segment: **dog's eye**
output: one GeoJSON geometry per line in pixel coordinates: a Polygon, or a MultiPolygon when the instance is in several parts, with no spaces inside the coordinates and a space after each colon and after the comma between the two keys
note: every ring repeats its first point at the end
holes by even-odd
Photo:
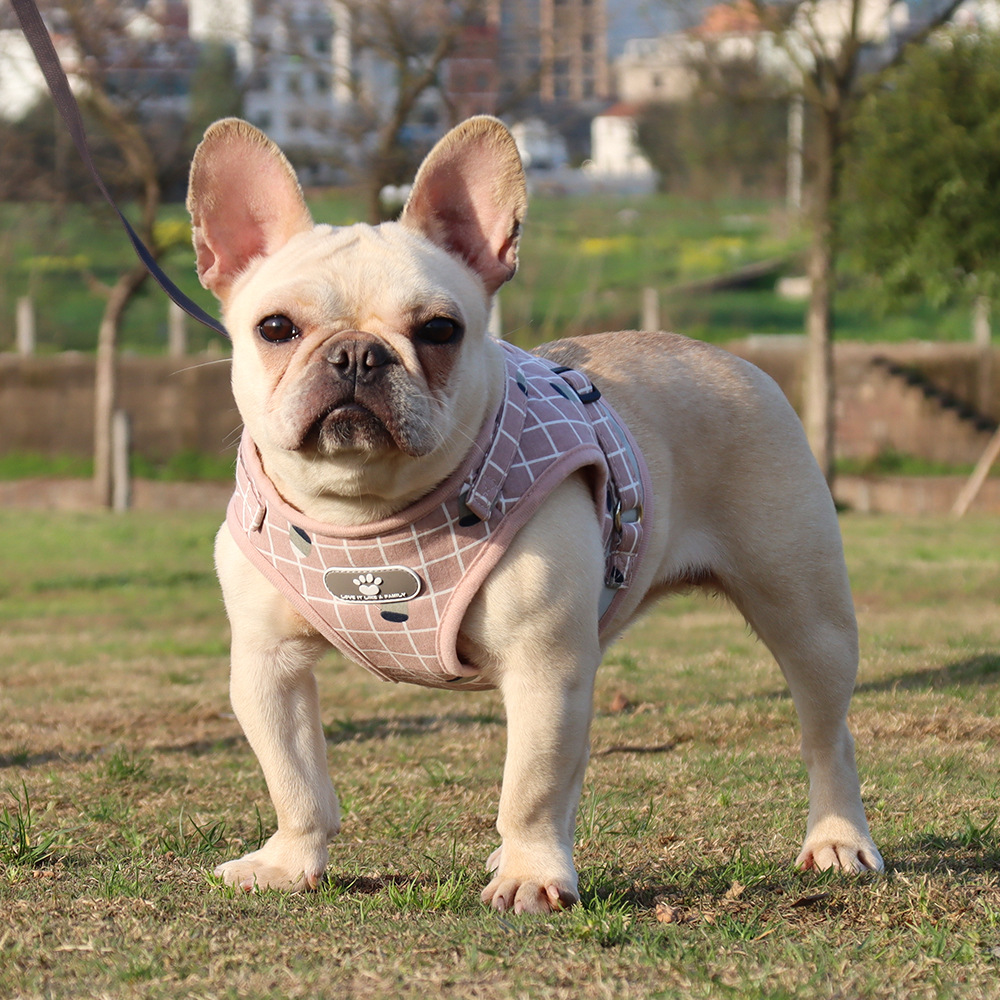
{"type": "Polygon", "coordinates": [[[421,325],[416,331],[415,335],[417,339],[429,344],[440,345],[455,343],[464,335],[464,329],[461,324],[454,320],[446,317],[436,317],[421,325]]]}
{"type": "Polygon", "coordinates": [[[256,331],[260,337],[269,342],[276,343],[294,339],[301,335],[301,330],[286,316],[279,314],[266,317],[257,324],[256,331]]]}

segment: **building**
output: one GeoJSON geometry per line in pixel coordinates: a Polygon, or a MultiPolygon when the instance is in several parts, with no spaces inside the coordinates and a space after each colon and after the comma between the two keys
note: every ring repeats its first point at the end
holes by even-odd
{"type": "Polygon", "coordinates": [[[477,114],[496,114],[499,109],[500,87],[500,37],[498,25],[486,23],[468,25],[461,30],[454,51],[444,64],[443,85],[445,99],[458,120],[477,114]]]}
{"type": "MultiPolygon", "coordinates": [[[[48,89],[41,71],[28,43],[19,28],[0,28],[0,117],[9,121],[17,121],[23,118],[38,102],[48,89]]],[[[71,75],[78,61],[77,53],[71,39],[66,34],[53,32],[53,43],[62,64],[71,75]]],[[[70,83],[73,90],[78,93],[81,87],[81,80],[75,74],[70,76],[70,83]]]]}
{"type": "MultiPolygon", "coordinates": [[[[734,3],[721,3],[705,8],[700,21],[689,29],[652,38],[630,40],[614,66],[618,96],[628,102],[669,102],[687,99],[699,83],[698,67],[709,62],[755,62],[762,74],[796,83],[800,66],[808,63],[810,51],[835,49],[849,31],[853,0],[812,0],[799,6],[787,34],[779,39],[762,20],[757,7],[748,0],[738,0],[734,3]],[[793,60],[790,51],[797,51],[793,60]]],[[[898,0],[864,0],[860,8],[859,36],[866,45],[879,46],[908,21],[908,6],[898,0]]]]}
{"type": "MultiPolygon", "coordinates": [[[[183,0],[154,0],[144,6],[123,4],[101,23],[101,68],[104,84],[112,97],[134,107],[146,118],[174,115],[185,116],[188,109],[190,82],[198,61],[198,52],[188,37],[187,8],[183,0]]],[[[0,117],[12,121],[21,120],[49,91],[34,55],[20,29],[4,21],[0,36],[0,117]]],[[[74,92],[80,94],[87,85],[81,55],[70,30],[66,14],[57,6],[46,6],[44,16],[57,54],[74,92]]]]}
{"type": "Polygon", "coordinates": [[[489,21],[499,27],[501,68],[505,95],[545,105],[607,101],[612,91],[607,45],[608,31],[606,0],[488,0],[487,15],[489,21]]]}
{"type": "Polygon", "coordinates": [[[637,137],[637,116],[640,110],[638,106],[620,102],[593,118],[591,126],[591,143],[592,153],[588,171],[594,177],[611,180],[628,181],[641,187],[654,188],[656,180],[655,170],[640,149],[637,137]]]}
{"type": "MultiPolygon", "coordinates": [[[[123,39],[113,39],[113,91],[155,117],[188,113],[193,77],[206,46],[224,46],[231,54],[244,116],[267,132],[297,163],[326,168],[356,156],[360,163],[381,124],[390,119],[400,76],[409,71],[417,78],[430,63],[436,42],[450,37],[450,51],[410,112],[402,137],[419,148],[442,133],[451,120],[479,113],[535,117],[573,133],[574,158],[583,154],[589,117],[613,99],[608,53],[608,0],[410,0],[385,6],[352,0],[128,0],[120,7],[123,39]],[[391,36],[401,30],[420,34],[425,51],[403,68],[391,36]]],[[[18,118],[45,92],[42,78],[18,31],[0,32],[0,114],[18,118]]],[[[68,69],[75,58],[70,39],[59,35],[59,7],[51,5],[47,17],[68,69]]]]}
{"type": "Polygon", "coordinates": [[[283,148],[296,151],[323,150],[329,145],[338,110],[350,97],[350,23],[340,4],[331,4],[318,0],[289,0],[264,6],[251,0],[189,0],[191,38],[200,43],[219,43],[231,46],[244,90],[243,114],[283,148]]]}

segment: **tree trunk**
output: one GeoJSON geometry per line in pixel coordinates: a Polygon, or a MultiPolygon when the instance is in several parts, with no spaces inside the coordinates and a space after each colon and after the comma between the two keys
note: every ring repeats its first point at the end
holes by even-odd
{"type": "Polygon", "coordinates": [[[806,319],[806,349],[804,371],[803,422],[811,449],[831,489],[834,477],[835,405],[832,306],[835,287],[836,237],[837,158],[839,146],[839,108],[823,107],[819,116],[817,174],[813,192],[813,225],[807,272],[811,283],[806,319]]]}
{"type": "Polygon", "coordinates": [[[991,302],[988,296],[980,294],[975,299],[973,311],[973,342],[977,350],[977,365],[978,371],[976,405],[981,413],[992,415],[993,405],[993,362],[991,316],[991,302]]]}
{"type": "Polygon", "coordinates": [[[101,506],[111,508],[113,501],[112,446],[112,429],[113,417],[117,404],[117,372],[116,361],[118,334],[123,313],[129,301],[148,275],[144,264],[121,275],[110,291],[100,323],[96,357],[95,375],[94,462],[94,489],[96,502],[101,506]]]}

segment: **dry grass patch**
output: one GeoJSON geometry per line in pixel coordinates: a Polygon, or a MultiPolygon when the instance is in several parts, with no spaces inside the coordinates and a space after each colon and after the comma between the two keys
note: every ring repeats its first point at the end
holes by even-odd
{"type": "Polygon", "coordinates": [[[258,844],[274,828],[266,788],[227,703],[226,625],[210,568],[214,518],[0,513],[6,544],[0,572],[0,997],[535,997],[1000,998],[1000,772],[997,767],[1000,720],[1000,523],[846,517],[843,524],[864,638],[864,662],[852,716],[869,818],[888,865],[885,876],[857,879],[791,870],[805,826],[806,790],[793,708],[769,654],[725,606],[688,597],[663,606],[612,650],[599,676],[592,759],[577,824],[583,905],[553,918],[497,917],[478,903],[483,861],[497,842],[493,827],[505,742],[499,698],[384,685],[332,655],[320,675],[330,763],[344,806],[344,832],[332,847],[329,879],[309,896],[236,895],[208,875],[216,863],[258,844]]]}

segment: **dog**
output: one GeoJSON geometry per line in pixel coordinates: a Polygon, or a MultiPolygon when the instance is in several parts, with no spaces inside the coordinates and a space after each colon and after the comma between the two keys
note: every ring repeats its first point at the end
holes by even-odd
{"type": "Polygon", "coordinates": [[[669,593],[699,587],[727,596],[774,655],[785,675],[799,718],[811,794],[806,835],[796,863],[802,868],[879,871],[884,864],[869,833],[846,716],[859,662],[857,629],[834,504],[793,409],[765,373],[720,349],[672,334],[625,332],[566,339],[528,355],[487,335],[493,294],[514,275],[527,197],[524,171],[513,139],[501,121],[481,115],[454,128],[427,154],[398,222],[338,228],[314,224],[293,170],[277,146],[250,124],[231,118],[210,126],[193,158],[188,199],[200,282],[218,298],[233,345],[232,386],[244,425],[235,496],[216,542],[216,566],[232,631],[231,699],[239,722],[262,767],[276,813],[278,829],[261,848],[215,869],[230,887],[305,890],[319,886],[341,815],[329,774],[313,667],[331,642],[386,679],[501,691],[509,731],[497,825],[501,843],[488,860],[483,901],[499,911],[551,912],[579,901],[573,850],[575,817],[588,758],[594,679],[604,649],[638,614],[669,593]],[[554,412],[580,440],[553,443],[539,477],[508,486],[533,460],[516,451],[539,421],[533,405],[554,412]],[[473,582],[433,579],[433,545],[461,544],[478,531],[466,562],[473,582]],[[449,510],[418,555],[385,548],[436,514],[429,508],[449,510]],[[513,529],[493,520],[498,508],[518,522],[513,529]]]}

